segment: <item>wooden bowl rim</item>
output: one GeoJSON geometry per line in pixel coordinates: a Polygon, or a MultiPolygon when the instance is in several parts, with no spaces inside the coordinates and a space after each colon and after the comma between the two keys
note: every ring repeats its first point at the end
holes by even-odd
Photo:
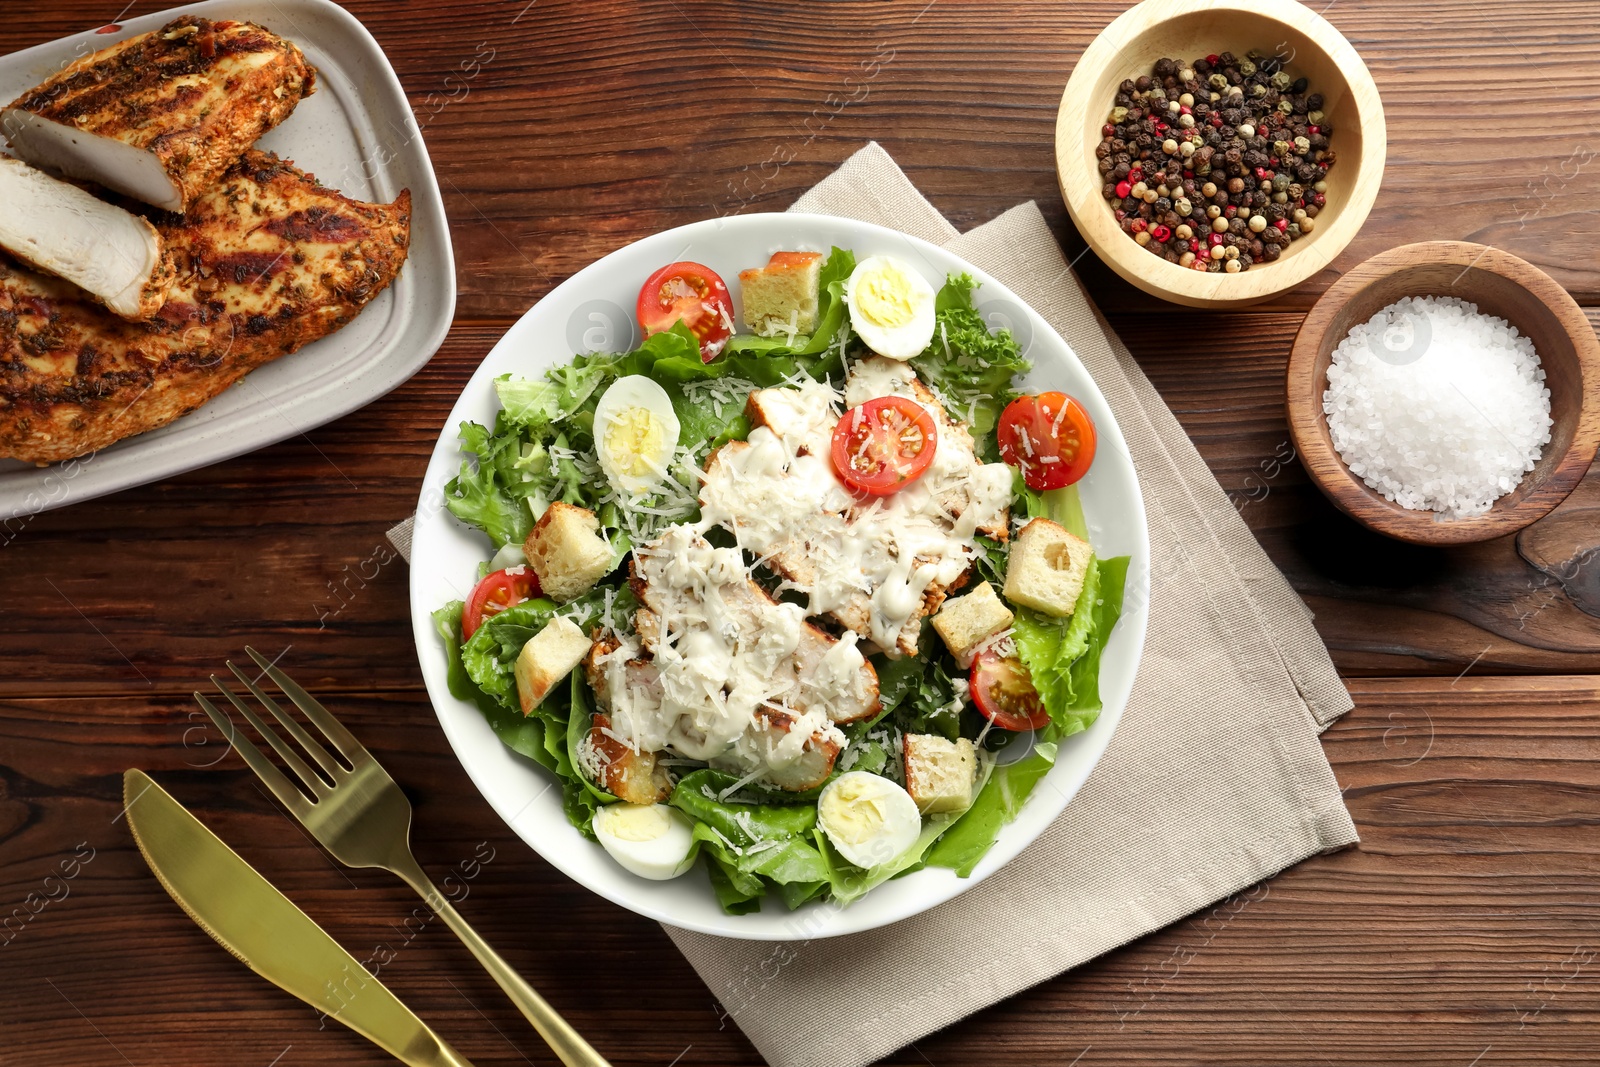
{"type": "Polygon", "coordinates": [[[1125,280],[1159,298],[1184,305],[1207,308],[1241,307],[1265,300],[1298,286],[1326,267],[1347,248],[1366,221],[1380,189],[1387,151],[1386,121],[1376,83],[1356,49],[1330,22],[1296,0],[1143,0],[1108,24],[1078,59],[1065,87],[1058,110],[1055,140],[1058,183],[1073,223],[1096,254],[1125,280]],[[1331,225],[1317,229],[1304,249],[1281,261],[1260,264],[1237,274],[1203,274],[1171,264],[1138,245],[1119,229],[1101,194],[1102,180],[1088,156],[1077,149],[1081,128],[1067,126],[1072,106],[1083,103],[1086,121],[1094,112],[1093,102],[1081,99],[1101,72],[1122,61],[1130,43],[1159,24],[1213,10],[1284,26],[1308,38],[1343,76],[1358,118],[1348,134],[1360,138],[1362,159],[1350,187],[1350,196],[1331,225]]]}
{"type": "Polygon", "coordinates": [[[1600,339],[1581,308],[1565,289],[1543,270],[1505,250],[1469,242],[1437,241],[1403,245],[1375,255],[1344,274],[1313,306],[1296,335],[1286,373],[1286,410],[1292,441],[1311,480],[1341,511],[1370,529],[1408,543],[1429,546],[1469,544],[1515,533],[1556,509],[1584,477],[1600,446],[1600,339]],[[1357,293],[1394,274],[1426,265],[1458,266],[1492,273],[1523,289],[1551,310],[1571,338],[1581,377],[1579,411],[1572,441],[1540,488],[1547,490],[1537,498],[1525,497],[1509,508],[1497,504],[1483,515],[1453,520],[1432,512],[1409,509],[1381,497],[1352,472],[1332,444],[1321,403],[1327,377],[1311,382],[1325,333],[1309,328],[1329,324],[1357,293]],[[1332,478],[1304,460],[1309,455],[1332,460],[1332,478]]]}

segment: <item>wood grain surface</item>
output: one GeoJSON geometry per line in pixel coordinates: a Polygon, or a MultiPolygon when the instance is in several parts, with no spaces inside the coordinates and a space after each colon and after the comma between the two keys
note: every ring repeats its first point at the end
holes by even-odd
{"type": "MultiPolygon", "coordinates": [[[[15,917],[0,933],[0,1065],[381,1063],[383,1055],[243,970],[176,910],[142,864],[119,818],[121,770],[147,768],[358,955],[395,949],[382,978],[477,1064],[553,1062],[481,970],[437,923],[418,924],[410,891],[384,874],[335,869],[202,726],[188,695],[248,643],[276,656],[350,722],[416,801],[416,851],[434,874],[492,851],[461,911],[617,1065],[755,1064],[759,1059],[658,928],[573,885],[524,847],[481,800],[443,742],[420,686],[405,596],[407,575],[382,533],[413,509],[425,458],[465,380],[507,324],[560,279],[629,240],[715,214],[783,208],[868,139],[881,141],[935,205],[963,229],[1036,198],[1072,257],[1083,252],[1055,189],[1054,112],[1076,55],[1126,5],[1116,2],[601,3],[360,0],[348,5],[387,49],[423,125],[450,212],[461,290],[458,319],[442,351],[411,382],[339,422],[209,469],[0,527],[0,919],[15,917]]],[[[1013,999],[895,1055],[892,1064],[1082,1063],[1570,1064],[1591,1061],[1600,1026],[1595,885],[1600,874],[1600,470],[1522,535],[1450,550],[1388,542],[1346,520],[1307,480],[1289,442],[1283,406],[1286,361],[1303,312],[1340,272],[1392,245],[1443,237],[1494,244],[1545,268],[1587,307],[1600,310],[1599,35],[1592,0],[1490,6],[1457,0],[1341,0],[1324,11],[1370,65],[1388,111],[1389,165],[1372,217],[1344,256],[1292,295],[1244,312],[1181,314],[1124,284],[1088,254],[1076,266],[1276,563],[1308,602],[1358,704],[1324,739],[1363,841],[1359,848],[1309,861],[1243,895],[1013,999]]],[[[161,6],[14,0],[0,7],[0,49],[21,48],[161,6]]]]}
{"type": "MultiPolygon", "coordinates": [[[[1360,679],[1351,685],[1358,707],[1325,734],[1328,752],[1364,841],[1359,848],[1314,860],[892,1056],[892,1064],[993,1065],[999,1048],[1013,1062],[1126,1064],[1399,1063],[1461,1067],[1490,1047],[1507,1063],[1587,1063],[1600,1013],[1593,889],[1600,867],[1593,841],[1600,814],[1600,681],[1554,675],[1532,687],[1520,679],[1360,679]]],[[[10,1002],[0,1031],[16,1064],[231,1064],[387,1062],[378,1051],[247,972],[184,918],[149,874],[118,818],[122,767],[143,765],[361,959],[394,954],[379,976],[476,1064],[552,1063],[484,973],[438,923],[422,923],[414,895],[390,875],[336,869],[212,736],[197,728],[181,695],[135,695],[78,701],[0,699],[0,742],[10,754],[0,812],[7,899],[54,896],[0,948],[10,1002]],[[86,856],[75,878],[60,880],[62,862],[86,856]]],[[[327,701],[407,786],[416,806],[417,853],[436,874],[488,856],[459,909],[616,1064],[724,1064],[760,1062],[658,927],[576,887],[528,851],[490,811],[439,744],[428,703],[410,686],[327,701]]]]}

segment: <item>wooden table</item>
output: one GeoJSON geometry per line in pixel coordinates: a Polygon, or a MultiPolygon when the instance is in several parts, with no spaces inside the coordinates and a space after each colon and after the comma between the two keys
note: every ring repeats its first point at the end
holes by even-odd
{"type": "MultiPolygon", "coordinates": [[[[1122,2],[747,3],[361,0],[349,5],[388,51],[424,125],[452,222],[461,294],[455,325],[439,355],[408,384],[341,421],[232,462],[32,519],[0,548],[0,915],[26,915],[0,936],[0,1064],[382,1064],[382,1054],[246,972],[182,917],[140,861],[119,816],[122,769],[148,768],[361,957],[391,947],[382,977],[477,1064],[553,1063],[487,977],[439,924],[406,923],[417,901],[388,875],[336,869],[200,725],[188,694],[247,643],[278,655],[379,753],[416,802],[416,851],[434,872],[492,852],[462,910],[616,1064],[737,1064],[759,1059],[659,929],[568,882],[517,840],[479,798],[442,738],[418,677],[406,602],[406,566],[389,558],[383,531],[412,511],[425,458],[459,389],[502,329],[557,281],[628,240],[719,213],[781,209],[869,138],[882,142],[938,207],[963,229],[1036,198],[1070,253],[1081,251],[1056,191],[1051,142],[1057,98],[1076,57],[1122,2]],[[842,81],[873,58],[881,69],[861,93],[842,81]]],[[[1287,456],[1281,375],[1300,315],[1335,272],[1274,304],[1230,314],[1176,316],[1084,256],[1077,267],[1262,541],[1310,605],[1358,704],[1325,738],[1362,840],[903,1050],[894,1064],[1405,1063],[1416,1066],[1593,1062],[1600,1029],[1600,837],[1600,473],[1523,537],[1452,551],[1415,550],[1362,533],[1329,507],[1287,456]],[[1200,330],[1214,338],[1208,358],[1170,354],[1170,340],[1200,330]]],[[[1592,0],[1496,5],[1453,0],[1336,0],[1325,12],[1365,56],[1384,94],[1391,134],[1387,179],[1369,223],[1337,269],[1402,242],[1449,237],[1496,244],[1547,268],[1600,318],[1599,39],[1592,0]]],[[[9,51],[160,7],[73,0],[9,0],[0,11],[0,47],[9,51]]]]}

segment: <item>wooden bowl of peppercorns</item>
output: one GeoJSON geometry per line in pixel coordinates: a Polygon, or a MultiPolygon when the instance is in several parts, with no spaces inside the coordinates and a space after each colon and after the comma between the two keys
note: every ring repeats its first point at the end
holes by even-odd
{"type": "Polygon", "coordinates": [[[1096,254],[1129,282],[1163,299],[1195,307],[1235,307],[1260,302],[1293,288],[1328,266],[1349,244],[1369,213],[1380,186],[1386,151],[1386,127],[1376,84],[1352,46],[1329,22],[1295,0],[1144,0],[1107,26],[1080,58],[1065,89],[1057,121],[1056,154],[1062,192],[1073,221],[1096,254]]]}

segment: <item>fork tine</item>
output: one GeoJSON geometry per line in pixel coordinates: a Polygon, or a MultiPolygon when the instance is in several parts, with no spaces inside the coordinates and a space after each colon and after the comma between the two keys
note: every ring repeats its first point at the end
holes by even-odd
{"type": "Polygon", "coordinates": [[[214,724],[260,779],[297,818],[304,819],[311,813],[311,803],[280,769],[271,763],[250,740],[238,732],[231,719],[218,710],[206,696],[197,691],[192,694],[214,724]]]}
{"type": "Polygon", "coordinates": [[[236,665],[226,660],[226,665],[235,676],[249,691],[279,722],[326,773],[328,782],[337,783],[339,776],[349,772],[335,761],[331,755],[290,715],[258,686],[236,665]]]}
{"type": "Polygon", "coordinates": [[[306,790],[310,792],[314,798],[319,799],[332,790],[333,786],[324,780],[304,762],[302,758],[246,703],[241,700],[216,676],[212,675],[210,680],[257,731],[273,748],[294,773],[300,777],[306,790]]]}
{"type": "Polygon", "coordinates": [[[315,726],[322,731],[344,757],[354,766],[373,761],[370,753],[340,722],[306,691],[252,648],[247,646],[246,651],[258,667],[262,669],[307,718],[315,726]]]}

